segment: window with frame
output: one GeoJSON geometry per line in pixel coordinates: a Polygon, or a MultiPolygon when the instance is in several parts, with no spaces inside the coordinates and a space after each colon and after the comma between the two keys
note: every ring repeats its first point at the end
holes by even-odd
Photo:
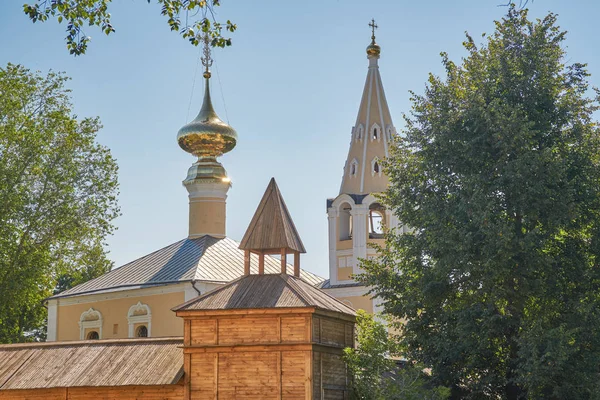
{"type": "Polygon", "coordinates": [[[129,328],[128,337],[132,338],[135,337],[151,337],[151,310],[149,306],[140,302],[139,302],[129,308],[128,315],[128,324],[129,328]],[[140,332],[139,330],[141,326],[144,326],[146,332],[140,332]],[[139,333],[145,333],[146,336],[139,336],[139,333]]]}

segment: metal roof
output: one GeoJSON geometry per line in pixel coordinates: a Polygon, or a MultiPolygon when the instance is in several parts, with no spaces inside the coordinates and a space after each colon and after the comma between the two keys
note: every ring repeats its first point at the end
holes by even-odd
{"type": "Polygon", "coordinates": [[[0,345],[0,394],[3,390],[93,386],[157,385],[176,384],[183,375],[183,353],[181,349],[183,342],[182,338],[149,338],[147,339],[95,340],[72,342],[58,342],[0,345]]]}
{"type": "MultiPolygon", "coordinates": [[[[128,289],[154,286],[194,280],[221,283],[229,282],[243,275],[244,271],[244,251],[238,248],[239,244],[230,238],[224,238],[220,239],[209,236],[204,236],[199,238],[191,239],[186,238],[115,269],[99,277],[76,286],[51,297],[51,299],[83,294],[100,292],[116,288],[128,289]]],[[[270,256],[265,256],[265,273],[276,273],[280,271],[280,261],[270,256]]],[[[316,285],[320,283],[325,279],[302,269],[301,277],[311,284],[316,285]]],[[[252,254],[251,261],[251,272],[258,272],[258,256],[252,254]]],[[[287,268],[292,273],[293,267],[287,268]]]]}
{"type": "Polygon", "coordinates": [[[264,275],[250,275],[244,276],[222,287],[218,288],[185,303],[172,309],[176,311],[250,309],[312,307],[356,316],[355,310],[301,279],[287,274],[266,274],[264,275]]]}

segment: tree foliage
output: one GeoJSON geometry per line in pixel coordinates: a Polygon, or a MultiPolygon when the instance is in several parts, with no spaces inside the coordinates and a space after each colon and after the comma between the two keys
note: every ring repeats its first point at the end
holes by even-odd
{"type": "Polygon", "coordinates": [[[423,95],[412,94],[412,112],[406,118],[405,137],[395,146],[386,168],[391,184],[385,196],[386,203],[413,232],[403,235],[389,234],[381,259],[365,263],[366,274],[360,278],[383,300],[386,313],[407,320],[402,329],[401,346],[407,357],[432,367],[435,383],[451,387],[455,399],[591,399],[600,397],[599,363],[600,357],[600,148],[598,123],[592,118],[599,105],[597,96],[589,98],[588,74],[583,63],[568,64],[564,46],[565,33],[558,28],[556,15],[550,14],[541,20],[529,21],[526,10],[519,10],[513,5],[480,47],[469,35],[464,43],[467,55],[458,66],[442,54],[446,78],[431,75],[423,95]]]}
{"type": "MultiPolygon", "coordinates": [[[[24,4],[24,13],[28,15],[32,22],[44,22],[51,18],[56,19],[59,23],[66,22],[66,41],[69,52],[74,55],[80,55],[86,52],[90,39],[84,30],[86,26],[99,28],[104,34],[108,35],[116,31],[111,22],[111,15],[109,11],[112,0],[36,0],[31,4],[24,4]]],[[[228,20],[224,23],[218,22],[215,18],[214,8],[220,5],[220,0],[156,0],[161,7],[161,15],[167,18],[167,22],[171,30],[178,32],[193,45],[197,46],[201,41],[202,35],[209,34],[212,46],[224,47],[231,45],[231,39],[223,36],[223,31],[232,33],[236,30],[237,26],[228,20]]],[[[151,0],[146,1],[151,4],[151,0]]]]}
{"type": "Polygon", "coordinates": [[[0,68],[0,343],[26,341],[43,335],[46,312],[42,300],[51,295],[59,283],[63,289],[108,271],[111,265],[103,248],[103,238],[114,230],[111,221],[118,215],[117,199],[117,166],[108,149],[96,143],[96,133],[101,127],[98,118],[79,119],[73,115],[69,91],[64,86],[67,79],[64,75],[51,72],[44,76],[30,71],[21,66],[8,64],[5,68],[0,68]]]}
{"type": "Polygon", "coordinates": [[[427,377],[421,368],[407,364],[401,366],[394,359],[400,356],[398,344],[389,335],[384,325],[362,310],[359,310],[357,320],[357,347],[344,349],[344,358],[351,374],[352,398],[364,400],[440,400],[448,398],[448,390],[442,387],[431,389],[427,382],[427,377]]]}

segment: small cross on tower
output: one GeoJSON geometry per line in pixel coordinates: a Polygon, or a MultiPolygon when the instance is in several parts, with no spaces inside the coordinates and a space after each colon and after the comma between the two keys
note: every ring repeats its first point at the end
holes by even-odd
{"type": "Polygon", "coordinates": [[[375,23],[375,21],[373,18],[372,21],[368,24],[372,29],[372,38],[374,41],[375,37],[375,29],[379,28],[378,27],[375,23]]]}

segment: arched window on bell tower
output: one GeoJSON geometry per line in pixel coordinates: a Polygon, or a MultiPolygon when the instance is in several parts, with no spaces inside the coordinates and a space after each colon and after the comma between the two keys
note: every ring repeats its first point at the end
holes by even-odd
{"type": "Polygon", "coordinates": [[[385,215],[385,209],[380,203],[374,203],[369,206],[368,220],[369,234],[369,239],[380,239],[384,237],[385,215]]]}
{"type": "Polygon", "coordinates": [[[344,203],[340,205],[339,210],[338,225],[339,223],[339,236],[338,240],[343,241],[352,239],[352,229],[353,227],[351,211],[352,207],[349,203],[344,203]]]}

